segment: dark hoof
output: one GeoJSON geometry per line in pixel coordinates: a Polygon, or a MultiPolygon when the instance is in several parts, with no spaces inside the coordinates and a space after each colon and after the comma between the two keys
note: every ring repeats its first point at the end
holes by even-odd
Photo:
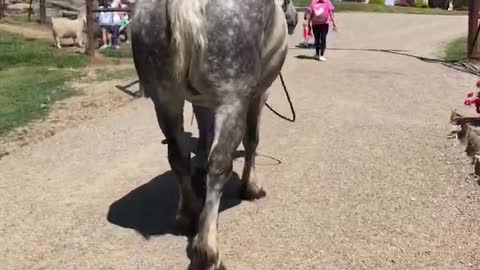
{"type": "Polygon", "coordinates": [[[252,201],[260,199],[265,197],[266,196],[266,192],[261,188],[251,185],[250,185],[246,187],[243,187],[241,191],[240,196],[242,200],[252,201]]]}
{"type": "Polygon", "coordinates": [[[223,263],[222,261],[219,266],[207,266],[200,264],[191,262],[188,269],[186,270],[227,270],[227,269],[223,263]]]}

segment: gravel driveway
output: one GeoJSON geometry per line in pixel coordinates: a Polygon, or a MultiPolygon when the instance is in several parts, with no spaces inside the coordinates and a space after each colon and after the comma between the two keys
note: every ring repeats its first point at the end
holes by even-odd
{"type": "MultiPolygon", "coordinates": [[[[313,55],[313,51],[294,48],[301,39],[300,28],[290,41],[291,47],[283,73],[297,111],[298,122],[291,124],[266,111],[263,116],[259,163],[257,172],[263,181],[268,197],[257,202],[239,202],[234,195],[236,186],[233,181],[226,193],[219,225],[219,246],[228,269],[402,269],[480,269],[480,189],[470,174],[473,169],[455,141],[447,139],[450,108],[462,105],[464,95],[475,86],[476,78],[435,63],[426,62],[404,54],[433,57],[441,43],[467,32],[467,17],[380,14],[342,13],[337,15],[339,32],[333,34],[326,55],[329,61],[322,63],[301,57],[313,55]],[[380,53],[374,49],[398,51],[380,53]]],[[[11,154],[0,161],[0,269],[185,269],[189,262],[186,254],[187,238],[175,235],[173,223],[177,193],[175,183],[166,159],[166,146],[161,144],[163,136],[158,128],[150,101],[138,100],[103,117],[92,120],[11,154]],[[136,228],[143,236],[128,228],[136,228]]],[[[279,83],[275,82],[269,103],[287,115],[288,108],[279,83]]],[[[196,134],[196,126],[190,126],[191,110],[186,106],[186,130],[196,134]]],[[[241,158],[234,163],[239,174],[242,162],[241,158]]]]}

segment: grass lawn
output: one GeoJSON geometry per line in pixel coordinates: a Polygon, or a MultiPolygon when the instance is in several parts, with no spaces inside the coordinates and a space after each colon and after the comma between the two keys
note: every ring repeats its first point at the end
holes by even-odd
{"type": "Polygon", "coordinates": [[[87,64],[87,58],[82,55],[59,53],[53,48],[49,42],[23,38],[2,32],[0,36],[0,136],[14,128],[25,124],[34,119],[38,119],[45,115],[52,104],[57,101],[72,94],[65,83],[81,73],[76,69],[87,64]]]}
{"type": "MultiPolygon", "coordinates": [[[[449,11],[440,9],[426,8],[407,7],[391,6],[387,6],[379,4],[367,4],[363,3],[351,2],[333,1],[333,3],[337,12],[369,12],[392,13],[415,14],[447,15],[467,15],[467,12],[463,11],[449,11]]],[[[299,7],[305,7],[310,4],[310,0],[294,0],[294,4],[299,7]]]]}
{"type": "Polygon", "coordinates": [[[116,58],[132,58],[132,52],[130,44],[122,43],[120,49],[114,49],[110,47],[100,50],[100,53],[107,57],[116,58]]]}
{"type": "Polygon", "coordinates": [[[461,37],[451,41],[447,45],[444,51],[444,59],[450,61],[456,61],[463,60],[466,58],[467,54],[467,37],[465,36],[466,37],[461,37]]]}

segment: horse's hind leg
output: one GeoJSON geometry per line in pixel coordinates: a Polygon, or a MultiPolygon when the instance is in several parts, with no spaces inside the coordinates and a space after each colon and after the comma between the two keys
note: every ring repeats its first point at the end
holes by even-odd
{"type": "Polygon", "coordinates": [[[208,157],[214,133],[214,122],[215,118],[213,110],[195,105],[193,105],[193,111],[195,115],[198,125],[199,135],[199,140],[197,149],[196,154],[196,163],[194,167],[192,178],[192,184],[196,193],[198,197],[204,199],[206,195],[206,178],[208,161],[208,157]]]}
{"type": "Polygon", "coordinates": [[[244,200],[251,200],[258,199],[263,197],[267,194],[262,188],[260,182],[257,178],[255,171],[255,164],[256,150],[259,143],[259,126],[261,114],[267,95],[265,94],[254,99],[250,103],[247,115],[245,133],[243,139],[243,143],[245,150],[245,161],[242,176],[242,186],[241,195],[244,200]]]}
{"type": "Polygon", "coordinates": [[[193,243],[193,250],[195,253],[194,262],[200,265],[200,269],[218,269],[221,265],[217,244],[217,231],[219,206],[224,184],[230,179],[233,165],[233,153],[240,143],[245,127],[246,108],[248,104],[237,97],[233,97],[231,103],[222,105],[215,111],[215,134],[208,161],[207,188],[205,203],[199,221],[199,231],[193,243]]]}
{"type": "Polygon", "coordinates": [[[150,93],[154,93],[151,97],[154,105],[158,122],[166,138],[168,145],[168,158],[170,165],[176,176],[178,181],[180,198],[176,217],[177,225],[188,233],[192,233],[195,231],[196,221],[201,206],[197,198],[193,192],[190,179],[190,155],[186,151],[182,151],[183,123],[183,108],[184,100],[179,97],[162,95],[160,98],[155,88],[151,90],[145,89],[150,93]]]}

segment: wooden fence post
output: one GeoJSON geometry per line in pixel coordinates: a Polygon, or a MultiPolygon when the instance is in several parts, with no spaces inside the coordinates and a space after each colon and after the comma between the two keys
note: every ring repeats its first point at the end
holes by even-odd
{"type": "Polygon", "coordinates": [[[90,57],[94,57],[95,55],[96,44],[95,39],[95,25],[93,9],[93,0],[86,0],[86,7],[87,27],[87,41],[86,54],[90,57]]]}
{"type": "Polygon", "coordinates": [[[33,12],[33,0],[30,0],[29,2],[28,17],[28,22],[32,21],[31,20],[31,15],[33,12]]]}
{"type": "Polygon", "coordinates": [[[41,24],[45,24],[47,23],[46,6],[46,0],[40,0],[39,3],[40,22],[41,24]]]}
{"type": "Polygon", "coordinates": [[[4,11],[6,7],[6,5],[5,0],[0,0],[0,18],[4,17],[4,11]]]}
{"type": "Polygon", "coordinates": [[[468,59],[471,59],[478,58],[478,45],[477,41],[478,37],[478,29],[479,9],[480,5],[479,0],[471,0],[470,3],[469,7],[468,22],[468,42],[467,53],[468,59]]]}

